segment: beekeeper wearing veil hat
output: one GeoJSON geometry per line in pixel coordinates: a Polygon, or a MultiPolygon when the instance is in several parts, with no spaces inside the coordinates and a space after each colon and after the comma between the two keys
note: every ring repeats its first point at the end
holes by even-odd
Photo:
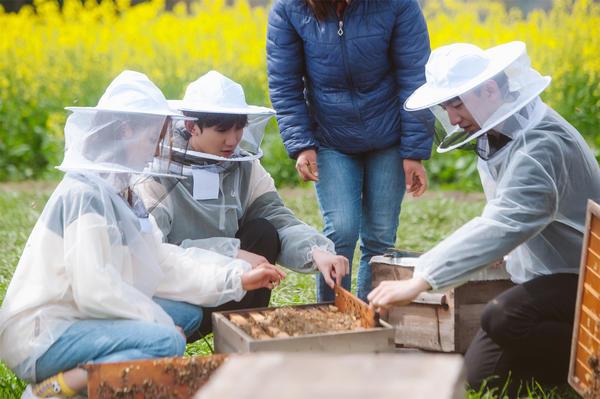
{"type": "MultiPolygon", "coordinates": [[[[213,306],[243,297],[247,290],[265,287],[279,281],[281,273],[273,267],[251,269],[250,263],[197,248],[186,249],[162,243],[160,233],[131,189],[147,174],[148,166],[155,156],[168,164],[169,153],[158,140],[171,141],[171,119],[182,116],[179,112],[171,110],[159,89],[143,74],[126,70],[113,80],[96,107],[73,107],[65,125],[66,153],[60,169],[66,173],[47,203],[28,240],[9,286],[0,311],[0,357],[19,377],[38,384],[27,386],[22,398],[70,397],[86,389],[87,374],[79,365],[91,362],[97,363],[182,355],[185,348],[185,337],[198,328],[202,318],[201,306],[213,306]]],[[[155,170],[154,174],[164,176],[173,174],[167,170],[155,170]]]]}
{"type": "Polygon", "coordinates": [[[512,42],[485,50],[469,44],[454,44],[435,49],[426,66],[426,82],[409,97],[404,106],[409,111],[428,109],[437,117],[437,126],[444,134],[437,152],[444,152],[463,147],[472,148],[478,156],[478,167],[487,202],[482,214],[463,226],[418,259],[413,279],[383,283],[368,296],[373,307],[380,308],[409,302],[422,291],[447,289],[465,282],[472,273],[505,256],[507,270],[517,285],[503,293],[489,303],[483,312],[481,328],[466,354],[467,381],[476,389],[486,377],[500,376],[489,384],[502,385],[511,371],[512,389],[518,387],[518,382],[532,377],[543,383],[558,383],[566,381],[579,266],[587,199],[600,200],[600,172],[596,159],[578,131],[538,97],[551,81],[531,68],[524,42],[512,42]]]}
{"type": "MultiPolygon", "coordinates": [[[[152,213],[163,233],[165,241],[186,247],[194,246],[214,250],[223,254],[246,260],[255,266],[264,263],[276,263],[302,273],[321,272],[332,286],[346,274],[348,269],[348,259],[336,255],[331,241],[301,221],[284,205],[271,177],[258,160],[263,155],[260,147],[267,122],[275,115],[272,109],[247,104],[242,86],[216,71],[210,71],[188,85],[183,99],[170,101],[171,105],[197,120],[178,123],[173,148],[175,167],[179,170],[182,164],[183,173],[187,178],[178,184],[152,213]]],[[[248,293],[240,303],[231,302],[218,309],[236,309],[269,306],[270,290],[248,293]]],[[[158,184],[144,184],[139,191],[143,200],[151,203],[164,196],[165,188],[158,184]]],[[[206,317],[202,332],[210,332],[210,318],[206,317]]],[[[165,179],[159,179],[163,186],[165,179]]]]}

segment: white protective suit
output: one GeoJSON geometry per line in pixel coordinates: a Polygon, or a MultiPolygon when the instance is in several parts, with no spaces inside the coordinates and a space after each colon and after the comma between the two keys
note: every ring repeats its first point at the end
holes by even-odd
{"type": "Polygon", "coordinates": [[[529,130],[518,132],[512,141],[486,161],[479,159],[478,166],[487,202],[481,216],[470,221],[418,259],[415,275],[424,277],[434,289],[443,289],[458,285],[467,280],[469,275],[486,265],[510,253],[506,261],[507,269],[515,283],[522,283],[537,276],[558,273],[578,273],[583,237],[587,199],[600,200],[600,172],[597,161],[581,136],[569,123],[540,101],[539,106],[545,109],[544,117],[529,130]]]}
{"type": "Polygon", "coordinates": [[[159,109],[166,101],[158,89],[142,74],[124,71],[109,87],[96,108],[77,108],[67,121],[65,131],[67,151],[61,169],[68,171],[48,201],[27,242],[5,297],[0,313],[0,358],[23,379],[35,380],[35,362],[61,335],[75,321],[83,319],[134,319],[173,326],[172,318],[151,298],[155,296],[205,306],[215,306],[231,300],[239,300],[246,294],[241,285],[241,274],[251,268],[248,263],[196,248],[186,249],[161,242],[161,232],[148,219],[144,211],[130,206],[127,187],[135,173],[139,174],[152,159],[161,131],[171,113],[159,109]],[[154,96],[155,108],[146,101],[154,96]]]}
{"type": "Polygon", "coordinates": [[[446,152],[477,139],[478,167],[487,202],[482,215],[470,221],[418,259],[414,276],[421,276],[435,289],[440,290],[459,285],[468,279],[470,274],[507,255],[507,270],[515,283],[522,283],[538,276],[560,273],[578,273],[583,237],[587,199],[600,200],[600,171],[596,159],[579,132],[540,99],[539,95],[550,82],[550,77],[543,77],[531,67],[524,43],[512,42],[486,50],[467,44],[456,44],[442,47],[433,51],[426,67],[427,82],[408,99],[404,107],[410,110],[430,109],[446,131],[446,139],[440,145],[438,152],[446,152]],[[470,121],[462,117],[465,108],[481,128],[474,132],[469,131],[470,121]],[[505,139],[506,144],[493,146],[498,139],[505,139]]]}

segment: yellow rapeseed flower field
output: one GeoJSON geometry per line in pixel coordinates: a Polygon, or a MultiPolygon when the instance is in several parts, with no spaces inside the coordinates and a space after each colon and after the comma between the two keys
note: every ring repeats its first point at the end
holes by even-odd
{"type": "MultiPolygon", "coordinates": [[[[250,102],[268,104],[265,53],[265,40],[268,8],[252,7],[244,0],[227,5],[225,0],[199,0],[186,9],[184,4],[178,4],[172,12],[166,12],[163,0],[155,0],[131,7],[127,1],[93,1],[65,0],[62,11],[55,0],[36,0],[34,7],[24,7],[17,15],[0,10],[0,180],[36,177],[42,175],[60,160],[62,148],[62,129],[66,115],[64,105],[94,105],[109,81],[125,68],[145,72],[170,97],[181,97],[186,84],[208,70],[216,69],[243,83],[250,102]]],[[[584,133],[591,144],[600,144],[593,133],[600,123],[600,4],[591,0],[558,0],[550,12],[535,11],[526,16],[515,10],[506,10],[502,4],[491,1],[464,2],[456,0],[429,0],[424,10],[431,35],[432,47],[459,41],[470,42],[486,47],[513,40],[521,40],[527,43],[534,66],[544,74],[552,75],[554,79],[544,98],[584,133]]],[[[441,181],[452,180],[452,162],[434,163],[431,168],[441,181]]],[[[271,153],[284,158],[280,143],[271,137],[265,145],[273,146],[271,153]]],[[[276,176],[283,179],[289,174],[272,170],[276,176]]]]}

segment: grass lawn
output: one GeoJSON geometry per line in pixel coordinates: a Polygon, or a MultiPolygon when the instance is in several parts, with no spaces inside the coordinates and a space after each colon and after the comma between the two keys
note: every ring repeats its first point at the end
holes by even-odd
{"type": "MultiPolygon", "coordinates": [[[[418,200],[408,198],[403,205],[396,246],[405,250],[423,251],[430,248],[444,237],[470,219],[480,213],[485,201],[481,194],[469,194],[442,192],[433,192],[418,200]]],[[[4,245],[4,249],[0,256],[0,298],[4,297],[5,292],[26,240],[55,183],[34,182],[36,183],[0,184],[0,240],[4,245]]],[[[315,302],[315,283],[313,277],[288,271],[286,280],[273,292],[271,302],[274,306],[315,302]]],[[[286,203],[302,220],[320,229],[322,223],[312,188],[281,189],[282,195],[286,203]]],[[[24,385],[0,362],[0,398],[19,398],[24,385]]],[[[568,387],[549,389],[537,387],[526,397],[535,398],[578,398],[568,387]]],[[[188,346],[187,354],[203,354],[210,353],[213,338],[208,337],[188,346]]],[[[503,398],[501,394],[484,394],[472,391],[468,394],[469,399],[482,398],[503,398]]],[[[354,266],[353,287],[355,283],[355,274],[358,255],[358,250],[355,254],[354,266]]]]}

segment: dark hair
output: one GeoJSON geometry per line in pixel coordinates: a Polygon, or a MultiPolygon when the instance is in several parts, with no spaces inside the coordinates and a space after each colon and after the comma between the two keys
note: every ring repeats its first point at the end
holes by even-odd
{"type": "Polygon", "coordinates": [[[248,122],[248,116],[245,114],[232,114],[212,113],[208,113],[184,111],[185,116],[197,118],[195,123],[201,130],[205,128],[216,126],[218,130],[227,131],[234,127],[238,129],[244,128],[248,122]]]}
{"type": "MultiPolygon", "coordinates": [[[[510,92],[509,85],[508,77],[504,71],[503,71],[495,75],[489,80],[494,80],[499,88],[502,96],[506,101],[511,102],[517,99],[519,93],[515,92],[510,92]]],[[[479,95],[481,92],[481,86],[478,86],[474,91],[479,95]]]]}
{"type": "Polygon", "coordinates": [[[314,14],[316,18],[320,21],[324,20],[330,15],[334,8],[331,6],[332,0],[305,0],[308,6],[314,14]]]}
{"type": "MultiPolygon", "coordinates": [[[[502,71],[488,80],[495,80],[498,87],[503,98],[509,102],[515,101],[518,97],[518,92],[509,92],[509,86],[508,77],[504,71],[502,71]]],[[[457,100],[463,101],[460,97],[461,96],[457,96],[443,102],[443,104],[449,104],[457,100]]],[[[473,89],[473,92],[479,96],[481,94],[482,86],[481,84],[473,89]]]]}

